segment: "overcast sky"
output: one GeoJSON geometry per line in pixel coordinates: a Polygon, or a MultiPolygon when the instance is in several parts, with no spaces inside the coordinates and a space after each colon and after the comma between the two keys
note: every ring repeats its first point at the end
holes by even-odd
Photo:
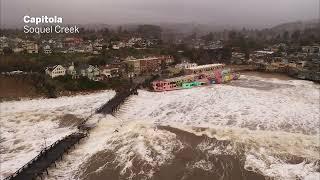
{"type": "Polygon", "coordinates": [[[205,24],[220,25],[249,26],[265,27],[291,21],[317,19],[319,11],[319,0],[1,0],[1,24],[4,26],[15,26],[23,23],[23,15],[40,16],[44,15],[53,16],[62,16],[65,23],[87,24],[96,23],[112,24],[133,23],[152,23],[175,22],[193,22],[205,24]]]}

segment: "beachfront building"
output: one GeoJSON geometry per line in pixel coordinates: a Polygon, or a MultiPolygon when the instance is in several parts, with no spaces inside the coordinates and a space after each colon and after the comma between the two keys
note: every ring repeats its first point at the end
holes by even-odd
{"type": "Polygon", "coordinates": [[[239,74],[237,74],[233,72],[228,68],[224,68],[224,64],[210,64],[212,65],[207,65],[195,67],[192,68],[192,71],[190,70],[188,75],[173,78],[153,81],[152,86],[154,91],[169,91],[181,89],[189,89],[195,87],[212,84],[216,84],[225,83],[239,78],[239,74]]]}
{"type": "Polygon", "coordinates": [[[161,80],[156,81],[152,82],[153,89],[156,91],[169,91],[174,90],[181,89],[183,84],[186,83],[190,83],[194,81],[196,77],[196,75],[187,75],[185,76],[184,76],[173,78],[161,80]]]}
{"type": "Polygon", "coordinates": [[[131,73],[133,73],[135,77],[136,76],[137,76],[144,73],[151,73],[158,72],[161,68],[162,65],[166,65],[165,66],[170,64],[173,63],[174,60],[172,56],[158,56],[156,57],[150,57],[139,59],[126,59],[125,63],[126,62],[130,68],[131,73]]]}
{"type": "Polygon", "coordinates": [[[47,75],[48,75],[52,78],[59,77],[57,76],[62,76],[66,75],[66,69],[61,65],[56,65],[52,67],[47,67],[45,71],[47,75]]]}
{"type": "Polygon", "coordinates": [[[211,73],[216,70],[222,69],[226,66],[223,64],[208,64],[204,65],[197,66],[186,68],[185,72],[187,73],[185,74],[192,74],[207,73],[211,73]]]}

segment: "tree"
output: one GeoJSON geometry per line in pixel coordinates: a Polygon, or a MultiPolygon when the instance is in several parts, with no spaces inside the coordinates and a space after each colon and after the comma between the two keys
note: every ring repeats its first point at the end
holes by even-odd
{"type": "Polygon", "coordinates": [[[211,31],[210,33],[206,35],[201,37],[204,41],[209,42],[214,40],[214,35],[211,31]]]}
{"type": "Polygon", "coordinates": [[[163,61],[161,61],[161,65],[159,66],[161,66],[161,70],[167,69],[166,68],[167,66],[165,62],[163,61]]]}
{"type": "Polygon", "coordinates": [[[119,26],[117,30],[117,33],[120,34],[122,33],[122,26],[119,26]]]}
{"type": "Polygon", "coordinates": [[[230,31],[228,34],[229,40],[231,40],[231,41],[235,39],[237,36],[237,32],[235,31],[230,31]]]}
{"type": "Polygon", "coordinates": [[[8,47],[4,47],[3,49],[3,53],[6,55],[13,54],[13,50],[12,49],[8,47]]]}
{"type": "Polygon", "coordinates": [[[161,34],[162,30],[160,26],[150,25],[139,25],[137,29],[137,33],[139,33],[142,37],[152,39],[161,39],[161,34]]]}
{"type": "Polygon", "coordinates": [[[299,41],[301,33],[299,30],[296,30],[296,32],[295,30],[291,36],[291,38],[295,41],[299,41]]]}
{"type": "Polygon", "coordinates": [[[222,48],[222,53],[221,58],[227,62],[228,63],[229,63],[232,56],[232,48],[228,46],[226,46],[222,48]]]}
{"type": "Polygon", "coordinates": [[[134,66],[130,64],[126,63],[124,65],[124,69],[126,74],[133,73],[134,71],[134,66]]]}
{"type": "Polygon", "coordinates": [[[286,41],[290,40],[289,39],[289,32],[287,31],[286,30],[283,34],[283,39],[286,41]]]}

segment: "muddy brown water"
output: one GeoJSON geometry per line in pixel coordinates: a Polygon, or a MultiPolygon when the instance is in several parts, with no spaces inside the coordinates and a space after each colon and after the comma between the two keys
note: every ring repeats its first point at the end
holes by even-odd
{"type": "MultiPolygon", "coordinates": [[[[270,82],[257,79],[252,79],[243,77],[238,80],[234,81],[230,81],[232,82],[225,84],[227,85],[241,87],[246,88],[250,88],[260,90],[268,91],[270,90],[282,88],[282,89],[287,88],[291,88],[295,86],[293,85],[280,83],[274,82],[270,82]]],[[[266,79],[270,79],[287,80],[292,80],[294,79],[290,77],[283,74],[274,73],[270,73],[256,72],[248,71],[250,72],[241,72],[242,75],[246,75],[250,76],[261,77],[266,79]]]]}
{"type": "MultiPolygon", "coordinates": [[[[262,173],[257,170],[250,169],[244,169],[245,161],[245,145],[241,144],[237,144],[237,148],[235,153],[210,153],[209,151],[214,149],[216,147],[226,150],[229,145],[233,145],[231,141],[225,140],[218,140],[214,138],[210,138],[206,135],[198,136],[192,133],[180,129],[167,126],[158,126],[158,131],[166,131],[169,133],[175,133],[177,141],[181,142],[182,147],[171,152],[174,158],[170,160],[158,167],[154,168],[147,162],[141,159],[137,155],[132,156],[132,167],[124,173],[121,173],[122,167],[118,165],[116,154],[114,154],[113,150],[104,150],[95,154],[87,161],[82,164],[78,172],[76,179],[93,180],[103,180],[107,179],[118,180],[128,179],[137,180],[145,179],[160,180],[257,180],[272,179],[272,178],[263,176],[262,173]],[[201,143],[205,143],[210,145],[209,149],[202,150],[198,148],[201,143]],[[210,169],[197,166],[194,165],[199,162],[203,162],[210,169]],[[151,169],[155,172],[150,176],[139,172],[150,172],[151,169]]],[[[283,162],[291,164],[298,164],[304,162],[314,162],[320,164],[320,160],[310,160],[289,154],[281,154],[274,156],[283,160],[283,162]]],[[[194,130],[198,132],[205,131],[207,128],[198,128],[194,127],[194,130]]],[[[121,148],[121,145],[120,145],[114,149],[121,148]]],[[[316,172],[320,172],[319,168],[316,172]]]]}
{"type": "Polygon", "coordinates": [[[269,79],[272,78],[278,79],[281,80],[296,80],[296,79],[289,76],[285,74],[281,73],[270,73],[266,72],[250,71],[243,71],[239,74],[246,75],[260,77],[269,79]]]}
{"type": "MultiPolygon", "coordinates": [[[[151,179],[156,180],[174,180],[178,179],[185,180],[231,180],[235,179],[240,180],[261,180],[266,179],[264,176],[258,173],[244,169],[244,155],[240,152],[240,156],[229,155],[225,154],[219,155],[214,155],[200,150],[196,147],[201,143],[205,141],[220,147],[226,147],[232,142],[228,141],[219,141],[214,138],[210,138],[206,136],[196,136],[196,135],[179,129],[166,126],[159,126],[158,129],[163,131],[167,131],[176,134],[176,138],[183,144],[183,148],[173,152],[174,158],[165,164],[155,169],[153,169],[154,173],[151,179]],[[202,161],[208,164],[212,167],[209,171],[202,168],[191,166],[200,161],[202,161]]],[[[113,180],[128,179],[131,173],[120,174],[121,167],[119,167],[115,161],[116,157],[111,150],[107,150],[105,151],[101,151],[92,156],[88,161],[82,164],[79,177],[80,179],[91,180],[100,180],[111,179],[113,180]]],[[[149,179],[146,175],[138,173],[142,171],[147,173],[152,167],[146,162],[140,159],[135,156],[132,161],[133,164],[130,170],[136,175],[130,178],[134,180],[149,179]]]]}

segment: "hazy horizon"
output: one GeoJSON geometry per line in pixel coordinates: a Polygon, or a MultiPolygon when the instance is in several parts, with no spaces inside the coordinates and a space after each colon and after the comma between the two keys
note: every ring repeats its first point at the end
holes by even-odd
{"type": "Polygon", "coordinates": [[[170,23],[196,23],[208,25],[219,26],[262,28],[273,26],[283,23],[295,21],[301,21],[315,19],[319,18],[319,0],[309,0],[305,1],[297,0],[271,0],[267,1],[253,0],[243,0],[239,1],[225,0],[200,0],[196,1],[186,0],[164,0],[160,1],[142,0],[120,0],[113,2],[110,0],[71,0],[67,1],[59,0],[52,1],[46,0],[1,0],[1,26],[6,28],[15,27],[20,27],[23,23],[23,16],[27,15],[34,16],[40,16],[44,15],[51,16],[60,16],[64,18],[64,23],[71,24],[108,24],[112,25],[125,24],[136,24],[143,23],[147,24],[170,23]]]}

